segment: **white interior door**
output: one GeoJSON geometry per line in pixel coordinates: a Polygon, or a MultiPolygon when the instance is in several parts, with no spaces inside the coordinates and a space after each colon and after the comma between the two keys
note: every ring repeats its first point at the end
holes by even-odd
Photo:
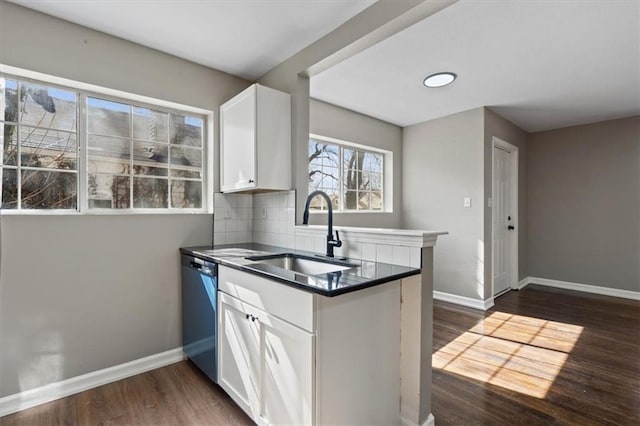
{"type": "Polygon", "coordinates": [[[513,190],[512,186],[511,153],[504,150],[494,145],[493,152],[493,246],[493,292],[494,296],[502,293],[510,288],[513,280],[512,261],[514,243],[511,232],[514,228],[515,220],[512,201],[513,190]]]}

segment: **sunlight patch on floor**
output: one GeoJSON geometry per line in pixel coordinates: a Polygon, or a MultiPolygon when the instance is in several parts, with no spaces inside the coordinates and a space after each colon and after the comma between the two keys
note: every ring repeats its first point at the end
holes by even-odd
{"type": "Polygon", "coordinates": [[[583,331],[583,327],[574,325],[500,312],[494,312],[487,317],[437,351],[433,356],[433,367],[442,370],[460,375],[539,398],[544,398],[562,368],[575,344],[583,331]]]}

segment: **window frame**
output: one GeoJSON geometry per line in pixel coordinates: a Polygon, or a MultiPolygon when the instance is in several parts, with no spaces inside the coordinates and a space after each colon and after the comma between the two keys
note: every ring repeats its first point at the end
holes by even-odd
{"type": "MultiPolygon", "coordinates": [[[[211,214],[213,210],[214,164],[213,151],[214,125],[214,115],[213,111],[118,90],[81,82],[23,69],[0,64],[0,78],[17,80],[73,92],[77,94],[76,139],[78,156],[77,167],[77,204],[75,209],[0,209],[3,215],[126,215],[149,214],[211,214]],[[127,104],[134,107],[146,108],[170,114],[193,115],[203,119],[202,154],[202,206],[198,208],[179,208],[175,207],[159,208],[135,208],[132,203],[129,208],[89,208],[88,182],[89,178],[88,163],[88,135],[87,100],[91,97],[127,104]]],[[[171,193],[170,178],[168,178],[169,198],[171,193]]],[[[0,191],[2,185],[0,179],[0,191]]]]}
{"type": "MultiPolygon", "coordinates": [[[[316,140],[339,146],[340,160],[338,169],[339,175],[339,179],[340,209],[333,208],[334,214],[371,214],[392,213],[392,194],[390,190],[393,184],[392,181],[392,152],[388,150],[321,135],[310,133],[307,143],[307,151],[309,148],[309,141],[316,140]],[[344,158],[343,153],[345,148],[367,153],[380,154],[383,160],[381,177],[382,179],[381,186],[382,208],[378,210],[372,210],[344,209],[344,201],[345,195],[343,190],[341,189],[344,181],[344,158]]],[[[326,210],[315,210],[310,209],[310,214],[326,214],[326,210]]],[[[307,176],[310,164],[307,160],[307,176]]],[[[307,195],[309,192],[309,186],[307,183],[307,195]]]]}
{"type": "MultiPolygon", "coordinates": [[[[37,85],[45,86],[61,90],[74,92],[76,96],[76,124],[74,133],[76,137],[76,168],[75,172],[76,178],[76,209],[26,209],[22,208],[10,209],[3,209],[0,203],[0,210],[5,214],[44,214],[41,212],[50,212],[53,214],[75,214],[79,212],[80,204],[79,186],[81,178],[80,145],[80,139],[79,130],[80,126],[79,119],[80,110],[79,109],[80,95],[75,89],[31,78],[15,76],[4,72],[0,69],[0,78],[16,80],[18,83],[22,82],[37,85]]],[[[17,155],[17,161],[16,166],[9,166],[8,170],[16,170],[18,177],[17,181],[21,181],[21,174],[23,170],[40,171],[45,171],[57,173],[70,173],[61,170],[47,167],[41,167],[23,166],[21,159],[22,144],[21,137],[21,127],[40,129],[49,129],[45,127],[26,124],[21,124],[18,119],[14,124],[9,125],[16,125],[17,155]]],[[[18,204],[21,204],[22,192],[21,184],[17,189],[18,204]]],[[[2,159],[4,146],[0,144],[0,162],[2,159]]],[[[0,179],[0,197],[2,192],[2,179],[0,179]]],[[[6,125],[6,121],[2,120],[2,123],[6,125]]],[[[61,130],[65,132],[71,132],[68,130],[61,130]]],[[[3,168],[7,170],[3,164],[3,168]]]]}

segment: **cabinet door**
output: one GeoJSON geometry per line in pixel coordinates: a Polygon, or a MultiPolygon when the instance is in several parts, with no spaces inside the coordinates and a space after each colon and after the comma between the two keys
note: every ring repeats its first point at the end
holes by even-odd
{"type": "Polygon", "coordinates": [[[243,303],[231,296],[218,292],[219,298],[219,325],[218,368],[219,384],[245,412],[254,418],[258,416],[260,380],[259,372],[260,360],[260,329],[259,322],[251,320],[251,316],[247,313],[243,303]]]}
{"type": "Polygon", "coordinates": [[[313,423],[314,409],[313,393],[314,383],[314,335],[276,318],[270,315],[263,314],[259,319],[261,328],[262,339],[261,356],[261,369],[262,383],[260,395],[260,412],[263,422],[274,425],[301,425],[313,423]]]}
{"type": "Polygon", "coordinates": [[[221,153],[220,158],[221,180],[221,188],[222,192],[251,188],[255,187],[257,178],[256,171],[256,87],[252,86],[225,104],[221,108],[221,153]]]}

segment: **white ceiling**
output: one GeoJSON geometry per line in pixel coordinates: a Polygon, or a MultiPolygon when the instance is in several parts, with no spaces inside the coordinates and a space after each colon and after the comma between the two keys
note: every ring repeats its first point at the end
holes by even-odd
{"type": "Polygon", "coordinates": [[[7,0],[14,3],[33,9],[204,65],[252,80],[260,76],[305,47],[333,30],[375,2],[374,0],[128,0],[7,0]]]}
{"type": "Polygon", "coordinates": [[[527,131],[537,131],[640,114],[640,0],[614,1],[491,1],[463,0],[311,79],[312,97],[400,125],[405,126],[486,105],[527,131]],[[459,76],[452,85],[437,90],[422,87],[424,77],[438,71],[453,71],[459,76]]]}

